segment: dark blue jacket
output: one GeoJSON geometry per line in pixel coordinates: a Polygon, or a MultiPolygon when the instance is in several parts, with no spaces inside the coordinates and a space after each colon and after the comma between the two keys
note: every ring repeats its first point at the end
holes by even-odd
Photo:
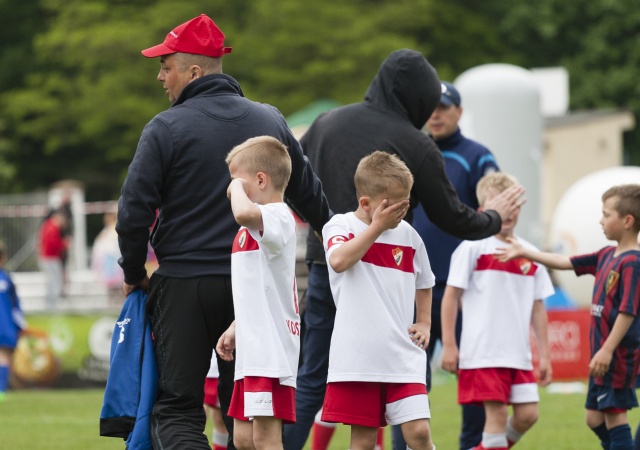
{"type": "Polygon", "coordinates": [[[100,418],[100,436],[125,438],[127,450],[152,450],[149,417],[157,396],[157,383],[158,377],[150,323],[146,310],[147,295],[142,290],[136,290],[127,297],[115,326],[111,344],[110,367],[100,418]]]}
{"type": "Polygon", "coordinates": [[[186,278],[214,275],[230,275],[231,246],[238,229],[226,193],[231,178],[225,159],[231,149],[252,137],[267,135],[277,138],[287,146],[292,160],[292,174],[285,192],[285,200],[315,229],[320,231],[330,216],[329,206],[323,193],[321,184],[288,127],[284,118],[275,107],[246,99],[237,81],[225,74],[213,74],[196,79],[187,85],[170,108],[154,117],[145,127],[123,186],[119,203],[117,228],[122,256],[120,263],[124,270],[126,284],[135,284],[144,279],[149,230],[159,214],[150,240],[159,261],[158,275],[186,278]]]}

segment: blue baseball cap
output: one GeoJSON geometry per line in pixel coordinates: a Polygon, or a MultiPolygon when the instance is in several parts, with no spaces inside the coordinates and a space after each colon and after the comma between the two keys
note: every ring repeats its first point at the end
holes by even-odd
{"type": "Polygon", "coordinates": [[[441,85],[441,92],[440,103],[448,107],[448,106],[455,105],[459,107],[461,103],[461,98],[460,94],[456,88],[450,83],[442,80],[441,85]]]}

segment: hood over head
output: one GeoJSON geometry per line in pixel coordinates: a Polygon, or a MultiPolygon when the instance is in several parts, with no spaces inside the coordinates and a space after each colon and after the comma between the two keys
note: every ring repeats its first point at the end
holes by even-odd
{"type": "Polygon", "coordinates": [[[441,95],[441,84],[436,71],[421,53],[413,50],[403,49],[392,52],[383,62],[365,94],[365,101],[385,109],[392,110],[409,120],[416,128],[421,129],[437,106],[441,95]]]}

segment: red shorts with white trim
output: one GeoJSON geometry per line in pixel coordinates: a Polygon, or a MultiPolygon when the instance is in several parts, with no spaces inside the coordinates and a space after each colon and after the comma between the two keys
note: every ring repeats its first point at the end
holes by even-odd
{"type": "Polygon", "coordinates": [[[204,403],[209,406],[217,408],[221,407],[220,406],[218,395],[218,378],[205,378],[204,391],[204,403]]]}
{"type": "Polygon", "coordinates": [[[246,377],[235,382],[228,414],[235,419],[247,421],[257,416],[265,416],[278,418],[282,420],[284,424],[291,424],[296,422],[295,391],[293,387],[280,385],[278,378],[256,377],[246,377]]]}
{"type": "Polygon", "coordinates": [[[458,404],[476,404],[488,401],[494,401],[507,404],[522,403],[535,403],[539,402],[538,388],[532,371],[508,368],[481,368],[477,369],[461,369],[458,373],[458,404]]]}
{"type": "Polygon", "coordinates": [[[327,386],[322,412],[322,421],[369,427],[383,427],[388,424],[397,425],[414,420],[430,418],[430,410],[426,387],[424,384],[414,383],[345,382],[344,382],[330,382],[327,386]]]}

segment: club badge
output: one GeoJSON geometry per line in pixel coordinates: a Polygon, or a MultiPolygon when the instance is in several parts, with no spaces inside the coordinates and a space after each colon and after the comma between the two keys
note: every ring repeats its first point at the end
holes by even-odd
{"type": "Polygon", "coordinates": [[[400,248],[396,248],[392,250],[392,254],[395,262],[397,266],[400,266],[403,256],[403,250],[400,249],[400,248]]]}

